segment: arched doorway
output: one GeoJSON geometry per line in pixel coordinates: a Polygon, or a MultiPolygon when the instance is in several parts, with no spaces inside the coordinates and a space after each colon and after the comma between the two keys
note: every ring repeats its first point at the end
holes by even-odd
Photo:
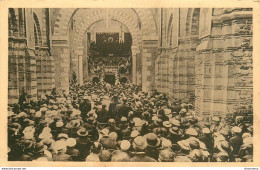
{"type": "Polygon", "coordinates": [[[93,84],[96,84],[100,82],[100,79],[97,77],[93,77],[92,80],[93,84]]]}
{"type": "Polygon", "coordinates": [[[127,83],[128,79],[126,77],[122,77],[120,80],[120,83],[123,84],[127,83]]]}
{"type": "Polygon", "coordinates": [[[105,82],[111,84],[111,85],[115,85],[115,81],[116,79],[114,74],[107,74],[106,76],[105,74],[104,80],[105,82]]]}

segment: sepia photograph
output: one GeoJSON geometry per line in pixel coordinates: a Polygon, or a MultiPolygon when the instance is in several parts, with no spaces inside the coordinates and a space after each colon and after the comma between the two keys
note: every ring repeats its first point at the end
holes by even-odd
{"type": "Polygon", "coordinates": [[[8,8],[8,48],[6,72],[8,80],[6,115],[1,118],[6,119],[6,132],[7,162],[69,162],[80,163],[111,162],[144,162],[192,163],[197,162],[206,163],[229,162],[238,163],[255,162],[254,123],[255,115],[253,101],[254,94],[253,83],[253,7],[233,8],[186,7],[120,8],[84,8],[48,8],[44,7],[35,8],[8,8]]]}

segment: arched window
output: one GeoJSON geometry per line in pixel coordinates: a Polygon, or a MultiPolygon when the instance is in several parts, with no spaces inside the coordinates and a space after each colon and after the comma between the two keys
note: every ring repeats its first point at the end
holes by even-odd
{"type": "Polygon", "coordinates": [[[8,24],[9,36],[13,36],[16,31],[17,33],[18,29],[18,25],[17,20],[15,14],[15,10],[13,8],[9,8],[8,19],[8,24]]]}
{"type": "Polygon", "coordinates": [[[33,14],[34,22],[34,30],[35,42],[35,46],[40,46],[42,43],[41,33],[40,24],[37,16],[34,12],[33,14]]]}

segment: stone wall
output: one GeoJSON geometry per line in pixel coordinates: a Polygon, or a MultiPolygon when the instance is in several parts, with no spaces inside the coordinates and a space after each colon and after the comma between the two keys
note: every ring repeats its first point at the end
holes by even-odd
{"type": "Polygon", "coordinates": [[[236,9],[214,9],[212,20],[212,26],[211,35],[202,39],[201,43],[197,49],[196,64],[196,108],[198,113],[205,115],[229,117],[242,108],[252,105],[253,93],[253,87],[252,80],[253,82],[252,69],[252,10],[236,9]]]}
{"type": "Polygon", "coordinates": [[[155,86],[158,91],[167,93],[174,98],[181,99],[186,99],[191,102],[195,102],[195,108],[197,112],[202,115],[209,116],[215,115],[224,117],[233,115],[234,113],[252,109],[253,89],[252,60],[252,9],[244,8],[224,9],[226,8],[213,9],[211,30],[209,35],[199,38],[200,9],[180,9],[180,28],[177,48],[173,48],[168,44],[167,39],[172,35],[167,28],[169,24],[169,13],[170,9],[164,9],[162,19],[161,32],[162,30],[160,53],[155,63],[155,86]]]}

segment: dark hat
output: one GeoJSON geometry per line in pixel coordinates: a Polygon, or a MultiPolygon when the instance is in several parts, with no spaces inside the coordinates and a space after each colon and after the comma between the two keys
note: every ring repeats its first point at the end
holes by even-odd
{"type": "Polygon", "coordinates": [[[81,137],[84,137],[88,135],[88,133],[86,129],[85,128],[81,128],[81,129],[77,131],[77,135],[81,137]]]}
{"type": "Polygon", "coordinates": [[[43,152],[45,150],[44,145],[43,143],[37,143],[35,146],[34,151],[37,153],[43,152]]]}
{"type": "Polygon", "coordinates": [[[156,147],[154,146],[159,146],[161,141],[160,140],[157,136],[156,134],[152,133],[148,133],[148,134],[144,136],[147,142],[148,146],[151,146],[156,147]]]}
{"type": "Polygon", "coordinates": [[[31,140],[24,140],[23,143],[24,147],[27,148],[31,148],[33,145],[33,141],[31,140]]]}

